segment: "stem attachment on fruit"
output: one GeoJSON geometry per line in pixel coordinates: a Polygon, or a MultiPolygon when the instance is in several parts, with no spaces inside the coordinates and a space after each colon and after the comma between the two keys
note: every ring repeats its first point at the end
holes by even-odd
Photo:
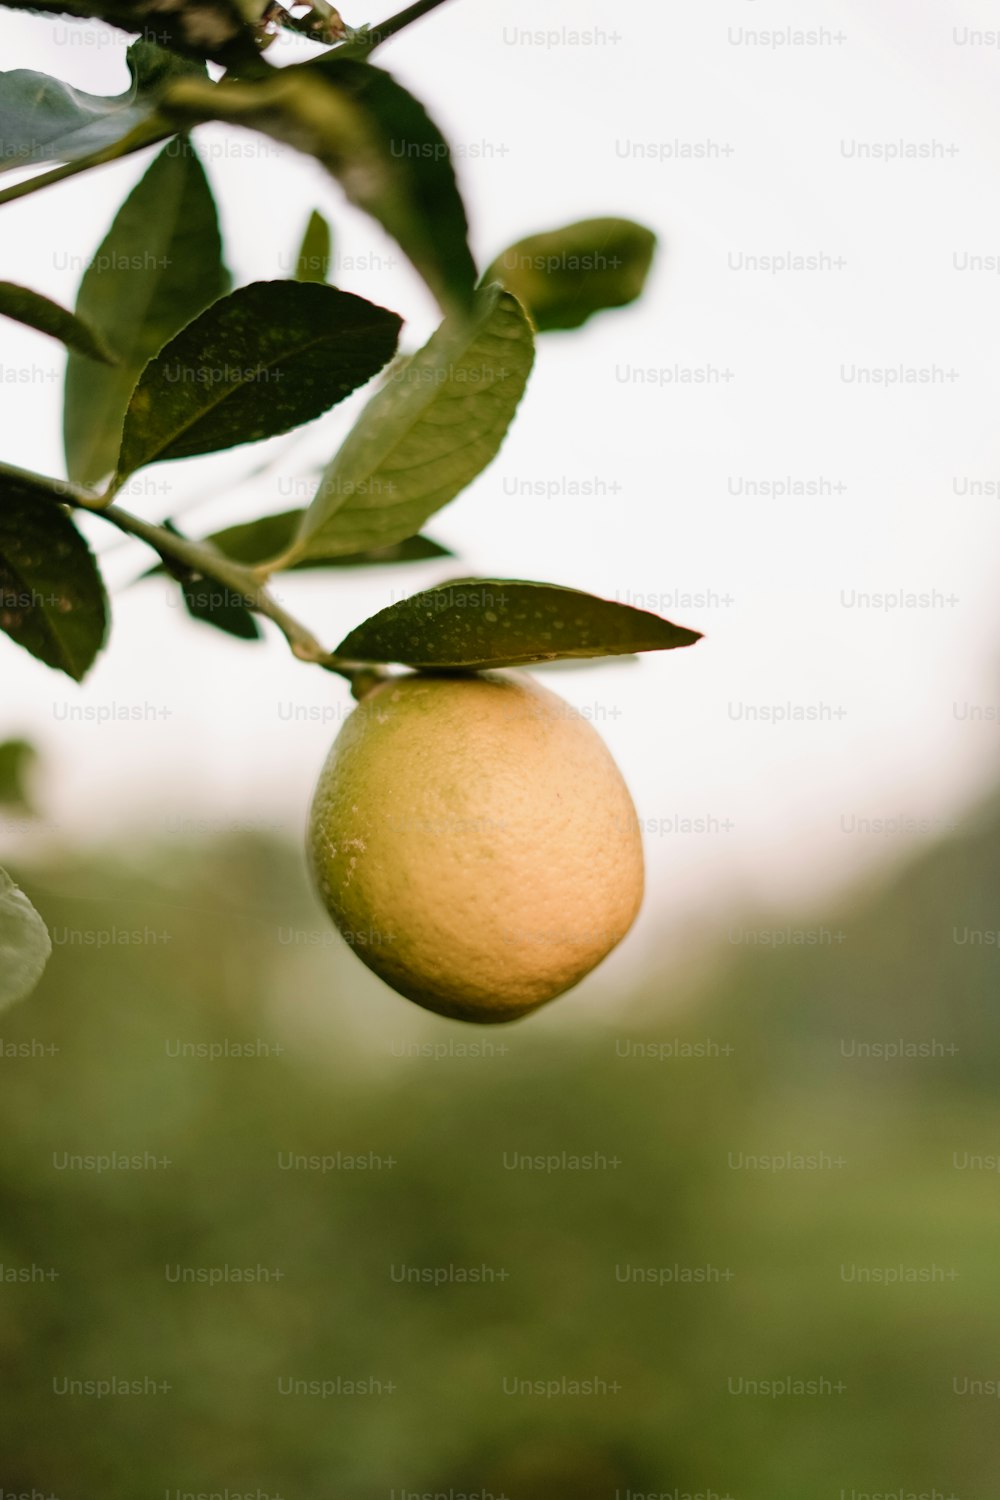
{"type": "Polygon", "coordinates": [[[351,692],[356,701],[360,703],[373,689],[389,679],[390,674],[383,669],[374,666],[357,670],[351,677],[351,692]]]}

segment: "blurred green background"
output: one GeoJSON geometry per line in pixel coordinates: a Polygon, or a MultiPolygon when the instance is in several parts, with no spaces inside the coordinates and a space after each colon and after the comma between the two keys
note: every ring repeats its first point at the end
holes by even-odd
{"type": "Polygon", "coordinates": [[[526,1023],[481,1030],[425,1015],[387,991],[336,938],[308,889],[299,850],[252,836],[80,853],[11,866],[54,933],[54,956],[39,992],[0,1021],[1,1489],[73,1499],[214,1492],[307,1500],[436,1494],[534,1500],[688,1494],[751,1500],[813,1500],[887,1493],[971,1497],[996,1493],[997,1404],[998,1385],[998,1047],[998,805],[820,917],[725,914],[700,963],[675,964],[672,947],[623,994],[615,960],[589,984],[597,1004],[566,998],[526,1023]],[[138,1154],[144,1166],[97,1171],[71,1158],[138,1154]],[[102,1396],[68,1381],[139,1381],[143,1393],[102,1396]],[[902,1042],[909,1056],[862,1056],[865,1045],[902,1042]],[[749,1382],[818,1382],[763,1395],[749,1382]],[[748,931],[812,939],[751,945],[748,931]],[[558,1169],[525,1168],[519,1158],[552,1155],[558,1169]],[[197,1044],[252,1054],[192,1056],[197,1044]],[[324,1171],[293,1159],[333,1157],[324,1171]]]}

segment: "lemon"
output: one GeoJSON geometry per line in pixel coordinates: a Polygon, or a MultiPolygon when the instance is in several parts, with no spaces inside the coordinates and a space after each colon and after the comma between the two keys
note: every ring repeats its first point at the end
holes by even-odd
{"type": "Polygon", "coordinates": [[[367,965],[398,992],[432,1011],[471,1022],[514,1020],[568,990],[593,969],[625,935],[638,912],[644,887],[640,828],[628,790],[603,740],[589,722],[563,700],[525,675],[496,673],[464,676],[414,674],[387,679],[367,693],[339,733],[320,777],[310,817],[310,857],[318,891],[337,928],[367,965]]]}

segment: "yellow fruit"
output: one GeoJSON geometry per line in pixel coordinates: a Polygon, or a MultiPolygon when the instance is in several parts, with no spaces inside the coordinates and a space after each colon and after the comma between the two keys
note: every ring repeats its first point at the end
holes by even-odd
{"type": "Polygon", "coordinates": [[[397,991],[431,1011],[479,1023],[513,1020],[566,991],[591,971],[624,936],[638,912],[643,892],[643,859],[638,821],[625,783],[597,731],[568,704],[527,676],[493,673],[466,677],[415,674],[387,679],[368,693],[342,728],[321,774],[310,818],[310,854],[318,890],[335,924],[363,961],[397,991]]]}

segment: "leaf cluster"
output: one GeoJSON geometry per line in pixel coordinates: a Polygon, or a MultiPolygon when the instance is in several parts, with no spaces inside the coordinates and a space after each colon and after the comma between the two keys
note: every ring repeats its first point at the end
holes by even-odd
{"type": "MultiPolygon", "coordinates": [[[[0,280],[0,322],[13,319],[68,350],[63,395],[65,480],[0,465],[0,631],[43,663],[80,681],[109,637],[109,602],[98,560],[75,517],[90,512],[152,547],[193,617],[244,641],[260,639],[259,616],[276,622],[296,654],[359,682],[390,663],[448,672],[608,657],[689,646],[699,634],[627,605],[547,582],[461,577],[402,600],[355,627],[331,653],[279,605],[267,582],[281,571],[393,565],[450,557],[422,528],[490,466],[515,418],[532,369],[537,336],[580,328],[595,314],[632,303],[641,293],[654,257],[655,236],[642,225],[608,216],[577,222],[519,240],[478,273],[450,147],[424,105],[370,57],[379,43],[442,1],[420,0],[375,29],[352,33],[324,0],[286,11],[258,0],[172,0],[171,6],[2,0],[12,7],[96,20],[135,34],[137,11],[158,20],[126,49],[131,86],[119,96],[98,97],[31,69],[0,72],[0,170],[43,168],[0,190],[0,205],[93,167],[159,145],[159,150],[118,211],[83,275],[72,311],[29,287],[0,280]],[[255,132],[314,157],[346,199],[396,242],[439,306],[442,321],[421,349],[400,351],[401,315],[340,286],[332,231],[325,213],[311,211],[288,277],[233,286],[212,189],[192,137],[208,121],[255,132]],[[170,516],[151,524],[118,503],[132,476],[147,468],[271,439],[313,422],[370,384],[373,391],[321,473],[309,505],[252,519],[197,540],[183,535],[170,516]],[[336,44],[305,62],[276,69],[266,60],[265,47],[279,23],[336,44]]],[[[21,892],[0,874],[0,1006],[35,981],[47,955],[45,931],[21,892]]],[[[25,760],[15,748],[5,778],[16,788],[25,760]]]]}

